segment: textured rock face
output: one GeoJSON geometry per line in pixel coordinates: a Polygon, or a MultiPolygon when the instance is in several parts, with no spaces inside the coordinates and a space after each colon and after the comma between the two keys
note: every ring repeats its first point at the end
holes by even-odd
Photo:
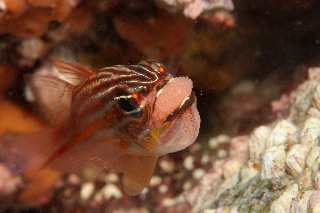
{"type": "Polygon", "coordinates": [[[309,68],[309,79],[289,95],[289,114],[286,118],[278,120],[269,125],[257,127],[248,138],[240,137],[231,139],[230,157],[223,162],[217,162],[213,164],[214,169],[203,177],[197,186],[188,192],[183,192],[183,197],[193,208],[194,213],[205,209],[209,212],[245,212],[249,210],[279,212],[320,212],[320,174],[319,170],[320,162],[320,146],[319,142],[320,124],[320,95],[320,68],[309,68]]]}

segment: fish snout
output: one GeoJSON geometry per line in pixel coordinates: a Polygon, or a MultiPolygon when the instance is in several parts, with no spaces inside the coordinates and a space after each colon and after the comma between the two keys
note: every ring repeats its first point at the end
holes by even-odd
{"type": "Polygon", "coordinates": [[[200,126],[200,117],[196,105],[196,101],[193,104],[182,113],[181,113],[171,122],[169,127],[163,132],[156,143],[154,150],[158,155],[162,155],[182,150],[194,143],[198,135],[200,126]]]}

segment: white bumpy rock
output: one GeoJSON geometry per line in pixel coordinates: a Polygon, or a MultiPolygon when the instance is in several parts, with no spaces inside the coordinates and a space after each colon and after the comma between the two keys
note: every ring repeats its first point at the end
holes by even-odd
{"type": "MultiPolygon", "coordinates": [[[[309,68],[309,79],[302,84],[290,94],[290,102],[289,115],[285,118],[264,126],[257,127],[248,138],[242,139],[241,146],[236,146],[228,153],[228,157],[220,161],[213,162],[212,167],[200,180],[198,185],[182,194],[186,202],[192,206],[194,212],[234,212],[241,212],[248,211],[252,208],[267,212],[320,212],[320,94],[320,68],[309,68]]],[[[228,141],[239,140],[239,136],[228,141]]]]}

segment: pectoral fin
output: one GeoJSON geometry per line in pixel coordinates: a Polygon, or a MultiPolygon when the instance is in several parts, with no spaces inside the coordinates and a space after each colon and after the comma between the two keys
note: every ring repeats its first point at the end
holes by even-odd
{"type": "Polygon", "coordinates": [[[142,192],[143,189],[148,186],[149,183],[154,171],[157,160],[158,157],[154,155],[155,156],[144,156],[130,155],[126,155],[122,160],[121,165],[123,165],[123,181],[124,191],[129,195],[136,195],[142,192]]]}

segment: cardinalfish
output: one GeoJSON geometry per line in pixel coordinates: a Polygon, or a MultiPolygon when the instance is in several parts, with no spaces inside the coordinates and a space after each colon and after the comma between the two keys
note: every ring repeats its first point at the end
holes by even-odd
{"type": "Polygon", "coordinates": [[[16,173],[45,168],[57,169],[65,172],[81,174],[87,166],[93,166],[100,171],[104,169],[122,173],[122,181],[125,192],[130,195],[137,195],[148,185],[154,171],[159,156],[178,151],[187,147],[195,141],[198,135],[200,124],[200,119],[196,104],[196,97],[192,89],[192,81],[186,77],[173,77],[161,63],[143,61],[136,65],[118,65],[93,71],[78,64],[55,60],[55,65],[60,75],[47,74],[45,75],[37,74],[25,76],[36,101],[50,122],[50,127],[40,132],[24,134],[20,136],[10,135],[3,138],[0,150],[0,160],[16,173]]]}

